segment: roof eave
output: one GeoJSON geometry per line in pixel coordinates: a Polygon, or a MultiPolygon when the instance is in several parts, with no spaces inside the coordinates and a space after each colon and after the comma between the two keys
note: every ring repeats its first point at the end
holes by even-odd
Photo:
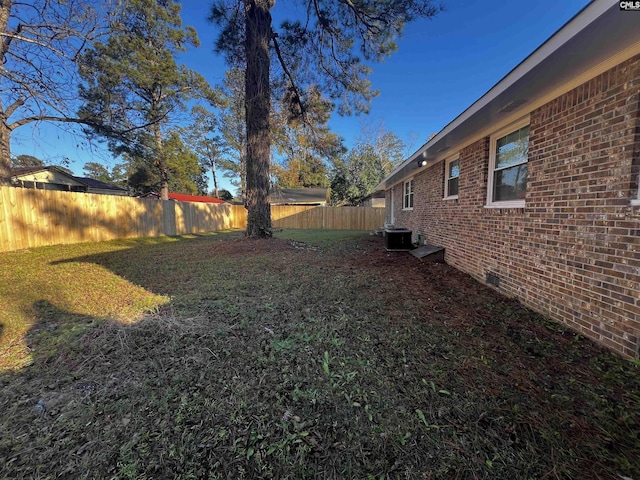
{"type": "Polygon", "coordinates": [[[468,138],[481,131],[480,124],[486,129],[487,119],[497,124],[501,113],[504,119],[514,111],[508,109],[509,105],[519,101],[520,111],[531,105],[532,101],[564,83],[570,75],[576,76],[596,67],[628,46],[627,51],[640,50],[640,31],[637,27],[637,19],[627,12],[620,12],[617,2],[610,0],[595,0],[579,12],[539,47],[514,68],[488,91],[411,155],[376,186],[376,190],[384,190],[410,177],[420,169],[416,162],[420,159],[426,159],[428,165],[441,160],[449,149],[456,146],[453,142],[468,138]],[[609,27],[613,20],[616,32],[606,36],[598,35],[604,27],[609,27]],[[556,68],[559,62],[563,62],[563,69],[556,68]],[[592,45],[583,45],[587,39],[592,45]],[[529,96],[523,102],[524,93],[529,96]],[[621,37],[627,41],[621,42],[621,37]]]}

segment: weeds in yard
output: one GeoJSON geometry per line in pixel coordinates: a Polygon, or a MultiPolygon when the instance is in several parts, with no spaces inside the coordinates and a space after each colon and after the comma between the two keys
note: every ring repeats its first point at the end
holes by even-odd
{"type": "MultiPolygon", "coordinates": [[[[56,278],[52,287],[29,293],[29,300],[17,307],[24,327],[6,326],[12,334],[31,350],[29,366],[19,356],[3,357],[7,370],[0,377],[0,478],[131,478],[425,479],[640,478],[640,382],[637,363],[620,359],[556,324],[530,312],[445,265],[424,264],[409,256],[385,253],[379,239],[352,232],[279,232],[276,240],[251,240],[232,234],[148,242],[104,243],[0,256],[2,279],[26,288],[47,283],[36,275],[25,281],[10,269],[46,272],[56,278]],[[111,303],[89,286],[108,280],[111,303]],[[413,287],[399,288],[410,273],[413,287]],[[80,276],[71,283],[68,268],[80,276]]],[[[3,300],[21,302],[14,287],[0,287],[3,300]]]]}

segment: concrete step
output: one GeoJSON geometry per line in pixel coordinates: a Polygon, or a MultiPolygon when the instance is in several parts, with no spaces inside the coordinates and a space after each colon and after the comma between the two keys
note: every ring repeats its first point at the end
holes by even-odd
{"type": "Polygon", "coordinates": [[[426,261],[437,262],[444,263],[444,247],[432,245],[427,244],[414,249],[410,251],[411,255],[415,256],[417,258],[426,261]]]}

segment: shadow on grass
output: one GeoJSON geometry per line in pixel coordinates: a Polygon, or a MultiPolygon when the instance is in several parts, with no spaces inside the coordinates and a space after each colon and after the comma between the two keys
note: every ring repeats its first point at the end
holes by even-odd
{"type": "Polygon", "coordinates": [[[88,429],[95,414],[88,401],[99,383],[93,381],[83,382],[83,376],[106,379],[104,371],[101,375],[88,375],[89,371],[95,370],[96,352],[82,350],[90,344],[90,335],[118,327],[109,320],[66,312],[46,300],[34,302],[32,307],[37,319],[23,338],[27,348],[31,353],[31,362],[18,371],[0,374],[0,478],[30,478],[68,475],[81,477],[82,469],[88,467],[82,456],[83,445],[87,444],[87,435],[92,429],[88,429]]]}
{"type": "MultiPolygon", "coordinates": [[[[212,400],[216,392],[198,383],[198,375],[217,355],[208,347],[201,353],[208,334],[196,320],[184,319],[179,321],[172,317],[150,317],[138,324],[124,325],[112,320],[67,312],[44,300],[33,305],[38,320],[26,335],[25,341],[32,354],[32,364],[19,371],[0,375],[0,478],[136,478],[147,475],[157,478],[176,478],[188,471],[192,478],[208,478],[215,456],[208,444],[209,428],[193,430],[194,426],[203,427],[204,410],[196,421],[192,416],[194,409],[205,405],[188,404],[186,396],[193,392],[206,392],[212,400]],[[197,345],[185,345],[184,338],[197,339],[197,345]],[[195,377],[188,366],[200,363],[195,377]]],[[[223,336],[225,329],[221,326],[218,334],[223,336]]]]}

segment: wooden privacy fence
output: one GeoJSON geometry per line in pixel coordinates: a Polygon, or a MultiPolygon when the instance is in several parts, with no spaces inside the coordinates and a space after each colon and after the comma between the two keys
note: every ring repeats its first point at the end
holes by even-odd
{"type": "Polygon", "coordinates": [[[246,223],[245,209],[241,206],[165,201],[106,195],[6,187],[0,187],[0,252],[49,245],[110,240],[120,238],[152,237],[162,235],[176,235],[245,227],[246,223]]]}
{"type": "Polygon", "coordinates": [[[383,226],[385,219],[385,209],[369,207],[326,207],[292,206],[271,206],[273,228],[302,229],[324,229],[347,230],[374,230],[383,226]]]}
{"type": "MultiPolygon", "coordinates": [[[[0,187],[0,252],[50,245],[111,240],[119,238],[130,238],[199,233],[246,227],[247,215],[244,206],[186,202],[164,201],[117,196],[8,187],[0,187]]],[[[274,228],[374,230],[384,224],[384,209],[365,207],[318,207],[272,206],[272,216],[274,228]]]]}

